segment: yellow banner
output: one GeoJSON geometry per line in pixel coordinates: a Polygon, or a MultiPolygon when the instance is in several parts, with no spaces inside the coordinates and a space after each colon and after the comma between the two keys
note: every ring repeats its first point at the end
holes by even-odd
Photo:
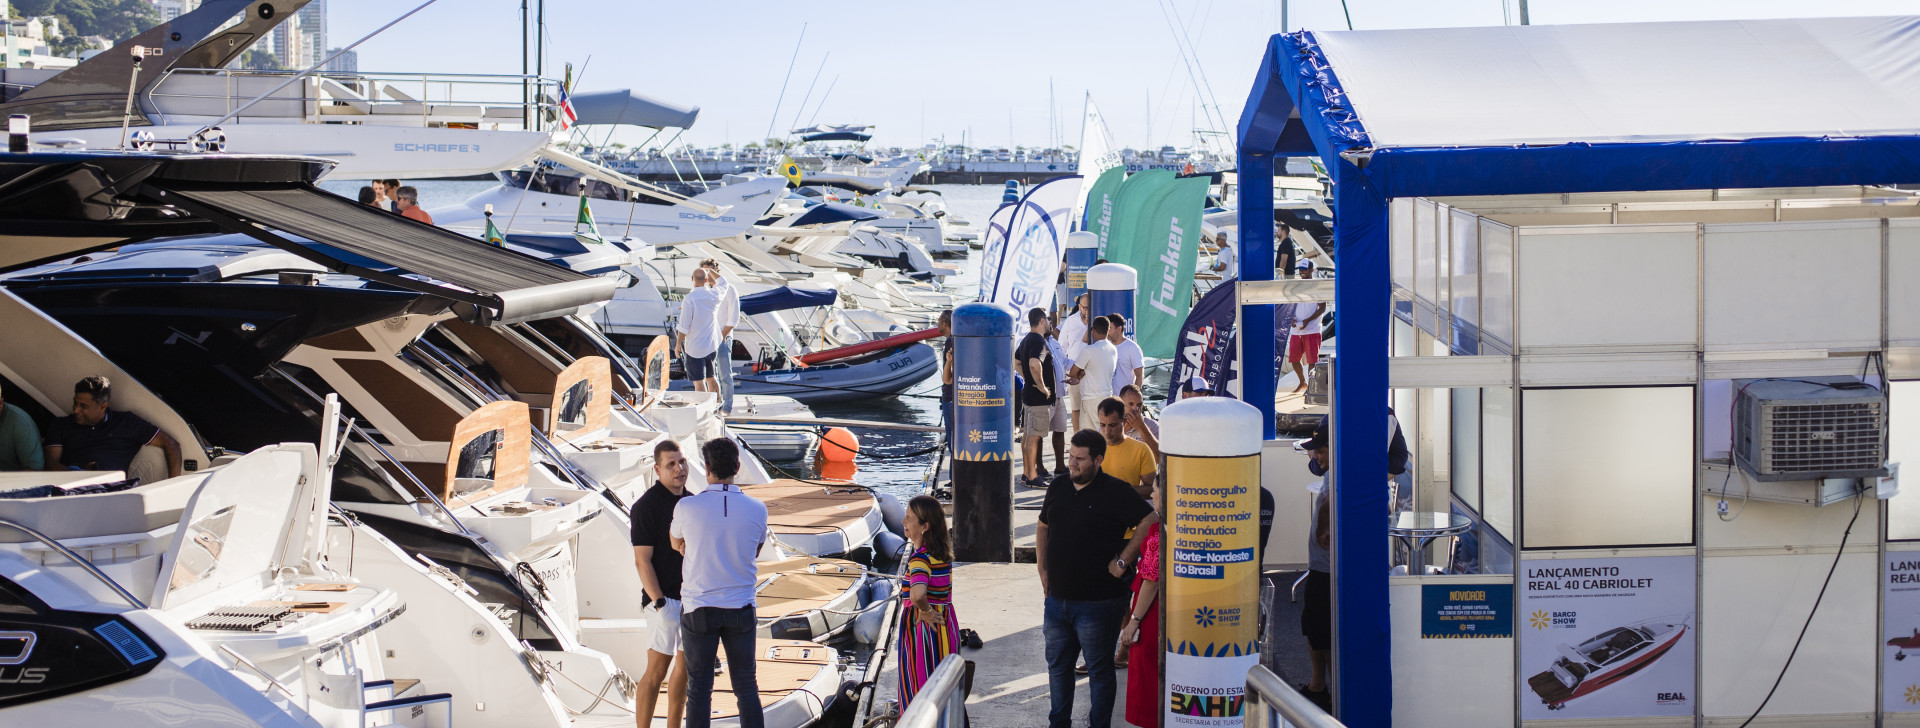
{"type": "Polygon", "coordinates": [[[1166,727],[1241,725],[1246,671],[1258,662],[1257,625],[1259,605],[1258,516],[1259,457],[1201,458],[1167,456],[1167,511],[1165,515],[1163,577],[1166,590],[1166,727]]]}

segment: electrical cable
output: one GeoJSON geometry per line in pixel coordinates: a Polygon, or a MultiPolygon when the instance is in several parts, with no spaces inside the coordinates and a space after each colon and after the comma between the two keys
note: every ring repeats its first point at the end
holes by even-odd
{"type": "Polygon", "coordinates": [[[1855,493],[1855,510],[1845,530],[1834,560],[1830,567],[1825,579],[1806,620],[1795,642],[1772,687],[1752,715],[1738,727],[1745,728],[1755,720],[1773,696],[1789,668],[1821,603],[1842,556],[1852,529],[1857,521],[1863,504],[1865,489],[1863,488],[1855,493]]]}

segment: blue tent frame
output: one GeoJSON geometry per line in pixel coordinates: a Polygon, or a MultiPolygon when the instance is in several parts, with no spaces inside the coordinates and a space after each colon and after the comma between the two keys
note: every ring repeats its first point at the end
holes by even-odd
{"type": "MultiPolygon", "coordinates": [[[[1238,125],[1240,279],[1247,282],[1273,280],[1274,233],[1272,181],[1276,157],[1319,157],[1334,180],[1335,248],[1340,262],[1335,298],[1342,341],[1334,365],[1332,437],[1334,473],[1386,473],[1384,447],[1339,447],[1342,442],[1386,442],[1391,297],[1388,200],[1403,197],[1670,190],[1907,183],[1920,182],[1920,118],[1914,134],[1865,137],[1783,137],[1728,141],[1557,144],[1490,147],[1376,147],[1346,98],[1347,93],[1310,30],[1271,37],[1238,125]]],[[[1334,680],[1339,718],[1349,726],[1384,727],[1392,724],[1392,682],[1387,573],[1388,545],[1380,515],[1388,510],[1385,488],[1357,488],[1335,495],[1333,509],[1334,680]]],[[[1273,403],[1276,378],[1272,337],[1242,338],[1243,391],[1247,402],[1273,403]]],[[[1269,330],[1274,323],[1272,305],[1245,306],[1240,314],[1248,330],[1269,330]]],[[[1274,432],[1274,410],[1263,406],[1268,436],[1274,432]]]]}

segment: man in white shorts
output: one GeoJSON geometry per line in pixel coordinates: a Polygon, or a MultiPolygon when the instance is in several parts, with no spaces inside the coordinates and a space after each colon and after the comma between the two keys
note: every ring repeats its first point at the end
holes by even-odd
{"type": "Polygon", "coordinates": [[[681,598],[683,554],[671,546],[670,531],[674,510],[680,500],[691,494],[685,488],[689,470],[688,462],[677,443],[664,437],[654,448],[656,481],[631,508],[631,540],[646,602],[642,609],[650,636],[648,662],[638,685],[637,705],[638,727],[651,728],[661,684],[669,679],[668,725],[680,725],[686,699],[688,676],[685,656],[675,659],[681,648],[681,598]]]}

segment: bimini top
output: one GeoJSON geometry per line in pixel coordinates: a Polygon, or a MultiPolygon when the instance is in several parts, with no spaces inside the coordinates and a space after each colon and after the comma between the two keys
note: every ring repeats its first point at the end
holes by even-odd
{"type": "Polygon", "coordinates": [[[1920,147],[1910,147],[1920,129],[1920,17],[1872,17],[1292,33],[1274,37],[1241,120],[1241,150],[1322,157],[1330,170],[1342,157],[1366,170],[1375,193],[1384,195],[1505,194],[1539,191],[1740,187],[1807,184],[1796,175],[1826,178],[1844,168],[1856,183],[1920,181],[1920,147]]]}
{"type": "Polygon", "coordinates": [[[870,140],[872,135],[866,131],[872,127],[868,125],[839,125],[835,126],[823,124],[805,128],[795,129],[791,132],[800,136],[801,141],[806,142],[835,141],[851,141],[864,142],[870,140]]]}
{"type": "Polygon", "coordinates": [[[297,255],[331,270],[450,300],[459,316],[478,324],[502,323],[554,315],[610,299],[616,282],[609,278],[589,276],[325,192],[310,183],[332,165],[323,159],[251,155],[96,152],[0,154],[0,218],[9,221],[0,232],[0,271],[18,269],[91,251],[160,237],[224,231],[238,233],[297,255]],[[300,242],[276,233],[275,229],[308,239],[300,242]]]}
{"type": "Polygon", "coordinates": [[[626,89],[576,94],[570,98],[577,114],[576,124],[614,124],[664,128],[669,127],[685,129],[693,125],[700,111],[700,107],[690,107],[660,100],[626,89]]]}

